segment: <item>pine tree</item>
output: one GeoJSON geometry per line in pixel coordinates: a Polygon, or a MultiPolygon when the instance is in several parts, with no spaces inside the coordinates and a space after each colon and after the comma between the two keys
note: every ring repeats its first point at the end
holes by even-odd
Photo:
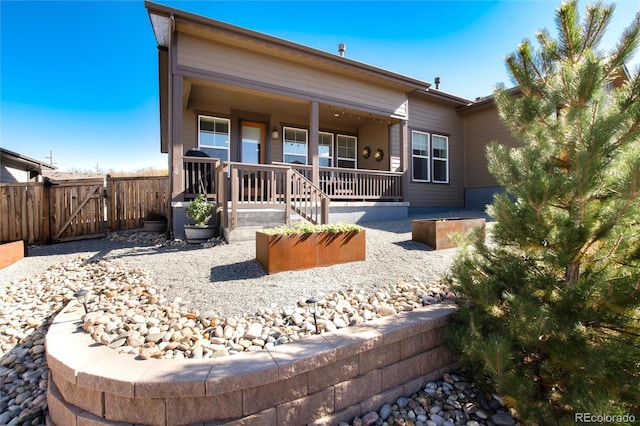
{"type": "Polygon", "coordinates": [[[512,149],[494,143],[486,149],[490,170],[507,191],[495,197],[487,212],[495,219],[490,243],[477,239],[472,246],[461,248],[452,271],[453,283],[460,297],[458,316],[450,328],[451,342],[467,362],[476,378],[505,399],[521,419],[542,424],[573,424],[575,413],[634,414],[640,420],[640,78],[637,71],[619,88],[610,88],[640,44],[640,12],[622,34],[616,47],[605,55],[598,46],[612,16],[614,6],[588,5],[581,23],[576,0],[563,3],[556,11],[557,40],[544,30],[537,33],[538,50],[527,39],[505,61],[518,90],[495,89],[495,100],[501,119],[522,145],[512,149]]]}

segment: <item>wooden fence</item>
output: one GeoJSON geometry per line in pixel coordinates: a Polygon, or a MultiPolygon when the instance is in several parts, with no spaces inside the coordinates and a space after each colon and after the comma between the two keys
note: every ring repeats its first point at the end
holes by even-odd
{"type": "Polygon", "coordinates": [[[106,179],[88,180],[47,181],[43,183],[0,184],[0,243],[22,240],[27,244],[39,244],[49,242],[101,237],[112,231],[142,228],[145,215],[152,211],[166,215],[169,209],[170,199],[168,177],[155,177],[113,178],[108,175],[106,179]]]}
{"type": "Polygon", "coordinates": [[[110,231],[133,229],[142,227],[145,216],[152,212],[167,216],[170,205],[170,198],[168,177],[162,176],[155,176],[151,177],[137,177],[107,178],[107,212],[110,231]]]}

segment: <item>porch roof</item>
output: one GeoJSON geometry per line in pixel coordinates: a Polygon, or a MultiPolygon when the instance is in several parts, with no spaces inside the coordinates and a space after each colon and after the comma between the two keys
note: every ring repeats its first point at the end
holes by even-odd
{"type": "Polygon", "coordinates": [[[306,57],[325,62],[329,62],[346,70],[362,73],[394,83],[406,86],[408,91],[418,90],[422,91],[430,89],[430,83],[414,78],[337,55],[262,33],[177,9],[145,0],[145,6],[148,11],[158,46],[165,48],[170,46],[171,36],[180,23],[196,25],[209,29],[226,33],[236,38],[240,38],[271,47],[283,50],[306,57]]]}

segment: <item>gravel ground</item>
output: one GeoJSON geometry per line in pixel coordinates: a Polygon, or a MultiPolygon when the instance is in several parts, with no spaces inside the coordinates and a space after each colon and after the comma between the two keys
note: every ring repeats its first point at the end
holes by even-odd
{"type": "Polygon", "coordinates": [[[182,298],[189,306],[202,312],[212,310],[223,316],[242,316],[255,313],[259,308],[273,308],[295,305],[297,301],[314,296],[319,297],[340,289],[359,288],[366,291],[409,280],[417,280],[421,282],[435,282],[448,272],[456,250],[452,249],[435,251],[420,243],[411,240],[411,219],[445,217],[486,217],[481,211],[457,211],[427,216],[411,217],[407,220],[363,223],[367,233],[367,260],[363,261],[301,271],[283,272],[267,276],[255,258],[255,243],[251,241],[205,248],[200,245],[190,246],[162,246],[140,238],[140,233],[131,233],[129,238],[115,240],[108,238],[29,247],[29,256],[0,271],[0,283],[41,274],[50,266],[68,261],[81,255],[88,256],[90,261],[103,258],[120,259],[132,268],[138,268],[149,272],[156,286],[166,290],[167,299],[182,298]]]}

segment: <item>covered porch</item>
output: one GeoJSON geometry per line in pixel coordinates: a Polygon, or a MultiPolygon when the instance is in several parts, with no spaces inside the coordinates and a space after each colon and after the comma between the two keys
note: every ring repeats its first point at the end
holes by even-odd
{"type": "Polygon", "coordinates": [[[181,86],[173,88],[181,101],[179,110],[174,110],[174,132],[179,132],[170,149],[172,202],[186,203],[200,193],[205,193],[209,199],[218,204],[220,226],[232,231],[240,226],[239,211],[250,209],[279,209],[284,211],[285,222],[289,222],[292,214],[297,214],[310,221],[320,223],[329,221],[328,210],[331,202],[340,202],[343,208],[350,203],[404,202],[401,147],[406,129],[405,121],[388,112],[330,104],[190,78],[183,79],[181,86]]]}

